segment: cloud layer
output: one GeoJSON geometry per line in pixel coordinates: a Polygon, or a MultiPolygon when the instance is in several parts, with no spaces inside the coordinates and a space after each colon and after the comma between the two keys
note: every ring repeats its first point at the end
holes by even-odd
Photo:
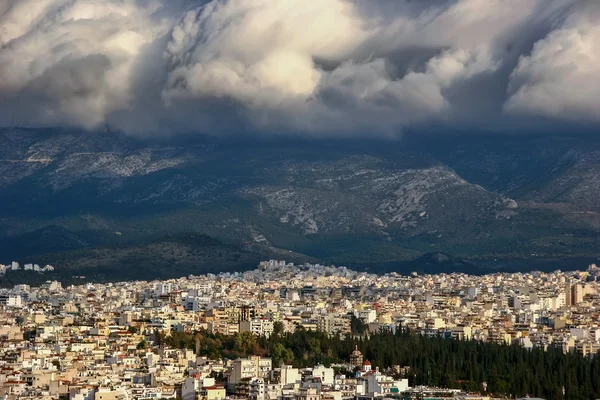
{"type": "Polygon", "coordinates": [[[323,135],[393,135],[405,128],[424,126],[483,127],[526,125],[526,121],[574,121],[598,124],[600,115],[600,2],[592,0],[322,0],[316,1],[282,0],[5,0],[0,3],[0,124],[6,125],[15,118],[20,125],[64,125],[94,129],[107,126],[134,133],[189,131],[250,131],[323,135]]]}

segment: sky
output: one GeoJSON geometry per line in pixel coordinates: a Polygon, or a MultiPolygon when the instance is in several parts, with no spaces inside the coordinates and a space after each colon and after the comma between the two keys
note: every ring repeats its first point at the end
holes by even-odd
{"type": "Polygon", "coordinates": [[[600,0],[91,0],[1,0],[0,5],[0,125],[41,126],[66,126],[90,130],[111,129],[139,135],[196,131],[205,133],[252,132],[280,135],[342,136],[393,136],[410,129],[469,129],[519,131],[574,125],[595,128],[600,122],[600,0]]]}

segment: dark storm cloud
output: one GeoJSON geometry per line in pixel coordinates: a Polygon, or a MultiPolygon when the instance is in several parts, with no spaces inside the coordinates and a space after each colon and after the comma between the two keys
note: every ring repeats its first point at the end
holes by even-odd
{"type": "Polygon", "coordinates": [[[67,125],[93,129],[106,125],[132,133],[196,130],[216,132],[236,130],[320,135],[395,134],[405,128],[423,125],[450,126],[530,126],[532,120],[583,121],[596,124],[600,118],[600,3],[592,0],[458,0],[439,1],[389,0],[213,0],[6,0],[0,4],[0,124],[16,117],[21,125],[67,125]]]}

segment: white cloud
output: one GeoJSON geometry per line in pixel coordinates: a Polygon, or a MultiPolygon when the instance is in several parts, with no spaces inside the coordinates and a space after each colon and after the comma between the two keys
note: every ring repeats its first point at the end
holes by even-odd
{"type": "Polygon", "coordinates": [[[520,13],[513,7],[505,7],[504,12],[497,12],[503,3],[464,0],[448,7],[417,10],[416,15],[401,14],[416,11],[402,8],[389,25],[382,25],[385,15],[366,16],[363,11],[375,3],[326,0],[315,2],[253,0],[213,1],[208,6],[189,11],[173,30],[166,54],[171,68],[163,97],[168,101],[192,101],[214,97],[230,99],[251,109],[246,114],[263,128],[278,119],[277,128],[284,127],[286,118],[295,129],[300,115],[304,122],[300,128],[318,131],[339,130],[340,126],[371,127],[385,131],[398,129],[404,125],[434,118],[446,119],[452,108],[442,92],[455,82],[469,78],[479,73],[496,71],[497,66],[490,49],[492,40],[527,16],[522,6],[520,13]],[[423,67],[424,71],[408,70],[399,76],[388,69],[391,54],[401,58],[404,51],[415,46],[438,48],[423,67]],[[479,42],[465,33],[470,28],[453,28],[462,13],[475,30],[480,30],[486,34],[479,42]],[[323,68],[327,63],[334,68],[323,68]]]}
{"type": "Polygon", "coordinates": [[[3,28],[0,35],[0,92],[14,96],[23,95],[31,98],[33,103],[38,105],[35,115],[41,123],[60,124],[65,123],[91,127],[99,126],[112,111],[126,107],[131,100],[130,92],[134,69],[142,48],[156,38],[156,26],[150,20],[151,5],[146,9],[133,0],[107,0],[103,1],[87,0],[9,0],[8,8],[0,18],[0,24],[3,28]]]}
{"type": "Polygon", "coordinates": [[[589,0],[323,0],[213,0],[200,4],[202,0],[5,0],[0,3],[0,107],[0,123],[26,108],[28,124],[64,124],[94,128],[106,123],[131,131],[158,131],[164,129],[212,129],[238,120],[238,124],[275,132],[310,132],[314,134],[392,134],[405,127],[436,122],[455,125],[497,121],[512,114],[597,121],[600,88],[596,82],[600,66],[600,3],[589,0]]]}
{"type": "Polygon", "coordinates": [[[563,26],[551,32],[543,39],[536,43],[530,55],[522,57],[511,76],[509,88],[510,97],[505,107],[509,113],[534,114],[564,119],[600,121],[600,7],[585,8],[585,12],[578,13],[567,19],[563,26]]]}
{"type": "Polygon", "coordinates": [[[282,101],[295,100],[305,100],[312,96],[319,83],[322,73],[314,64],[315,57],[331,60],[342,60],[363,37],[361,21],[350,3],[342,0],[329,0],[301,2],[294,0],[233,0],[229,1],[215,1],[205,6],[188,12],[174,29],[165,54],[171,67],[164,95],[167,99],[175,97],[228,97],[253,107],[274,107],[282,101]]]}

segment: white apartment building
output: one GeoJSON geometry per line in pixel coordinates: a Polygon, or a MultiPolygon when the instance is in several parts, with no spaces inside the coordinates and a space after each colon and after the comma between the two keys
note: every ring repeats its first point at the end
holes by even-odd
{"type": "Polygon", "coordinates": [[[274,327],[274,323],[272,320],[264,318],[259,318],[246,321],[241,321],[239,324],[239,332],[250,332],[258,336],[262,336],[269,337],[273,333],[274,327]]]}
{"type": "Polygon", "coordinates": [[[229,390],[232,390],[242,379],[259,378],[264,378],[269,374],[272,368],[272,362],[271,358],[265,358],[258,356],[254,356],[249,358],[235,360],[229,372],[228,380],[227,381],[229,390]]]}

